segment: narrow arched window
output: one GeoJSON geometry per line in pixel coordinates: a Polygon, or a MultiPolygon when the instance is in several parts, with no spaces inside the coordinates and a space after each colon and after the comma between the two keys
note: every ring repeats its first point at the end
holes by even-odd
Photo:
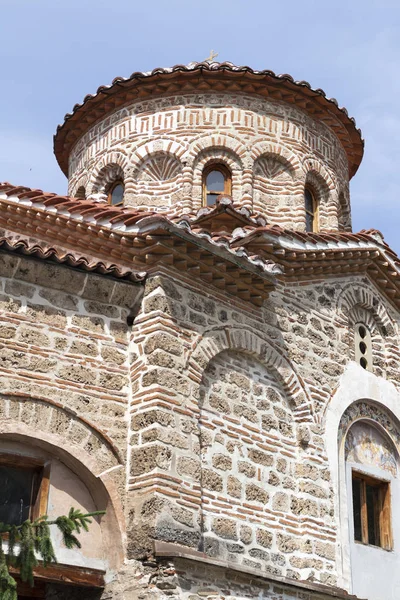
{"type": "Polygon", "coordinates": [[[355,340],[355,359],[364,369],[372,371],[372,351],[371,334],[369,328],[363,323],[357,323],[355,326],[354,338],[355,340]]]}
{"type": "Polygon", "coordinates": [[[77,190],[75,196],[76,198],[81,199],[86,199],[86,191],[84,186],[80,186],[77,190]]]}
{"type": "Polygon", "coordinates": [[[315,196],[314,192],[307,186],[304,191],[304,198],[306,218],[306,232],[318,232],[318,203],[315,196]]]}
{"type": "Polygon", "coordinates": [[[124,191],[124,186],[123,181],[119,180],[114,182],[113,182],[109,188],[108,193],[108,203],[115,206],[123,203],[124,191]]]}
{"type": "Polygon", "coordinates": [[[215,204],[218,196],[222,194],[231,195],[232,179],[230,170],[224,164],[212,164],[203,170],[203,206],[211,206],[215,204]]]}

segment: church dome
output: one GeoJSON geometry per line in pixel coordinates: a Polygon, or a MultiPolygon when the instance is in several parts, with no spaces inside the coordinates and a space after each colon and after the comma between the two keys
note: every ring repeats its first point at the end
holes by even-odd
{"type": "Polygon", "coordinates": [[[219,194],[230,195],[236,205],[261,213],[269,222],[301,231],[314,226],[318,214],[318,230],[350,229],[349,179],[357,172],[363,153],[363,139],[352,118],[320,89],[314,89],[305,81],[296,82],[288,75],[276,75],[269,70],[257,71],[227,63],[206,62],[131,74],[127,79],[118,77],[108,86],[101,86],[94,95],[87,95],[82,104],[77,104],[57,130],[54,140],[55,154],[61,168],[69,179],[69,194],[79,197],[176,214],[195,212],[202,207],[213,204],[219,194]]]}

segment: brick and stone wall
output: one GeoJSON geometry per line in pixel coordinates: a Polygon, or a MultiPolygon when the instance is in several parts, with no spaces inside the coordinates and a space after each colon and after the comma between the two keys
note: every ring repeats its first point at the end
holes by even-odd
{"type": "Polygon", "coordinates": [[[335,134],[322,122],[314,120],[299,108],[284,103],[244,95],[210,94],[199,93],[137,102],[113,113],[90,129],[75,146],[69,160],[69,194],[74,195],[83,185],[88,195],[105,201],[107,188],[111,180],[123,179],[125,186],[125,205],[178,213],[198,210],[202,205],[202,173],[204,166],[212,162],[223,162],[232,171],[232,195],[236,204],[246,206],[265,215],[269,222],[300,230],[305,228],[304,185],[311,185],[319,202],[320,209],[319,218],[321,230],[350,228],[350,212],[348,182],[348,164],[345,152],[335,134]]]}
{"type": "Polygon", "coordinates": [[[123,560],[123,533],[125,526],[123,511],[126,489],[126,443],[128,432],[126,413],[130,392],[128,315],[140,292],[138,286],[38,260],[1,252],[0,257],[0,427],[2,450],[11,452],[7,442],[20,441],[27,447],[40,448],[43,456],[62,461],[78,475],[90,489],[92,496],[108,512],[103,527],[103,539],[106,547],[113,550],[104,558],[113,569],[123,560]]]}
{"type": "MultiPolygon", "coordinates": [[[[340,524],[336,501],[339,491],[333,478],[326,450],[325,414],[331,398],[354,355],[353,326],[362,312],[374,333],[374,378],[386,377],[397,390],[400,383],[394,365],[397,359],[398,324],[393,311],[366,278],[339,279],[300,285],[287,285],[273,293],[263,309],[257,309],[237,300],[197,288],[195,284],[175,283],[169,276],[155,276],[148,280],[143,304],[132,331],[138,360],[133,366],[136,378],[131,406],[130,471],[129,498],[131,522],[128,526],[128,555],[137,558],[150,555],[153,538],[201,550],[209,556],[274,575],[335,585],[340,577],[340,524]]],[[[361,381],[366,371],[354,365],[361,381]]]]}
{"type": "MultiPolygon", "coordinates": [[[[103,484],[110,497],[125,549],[118,562],[103,597],[132,599],[128,591],[144,561],[154,561],[154,540],[177,544],[241,569],[250,569],[266,577],[314,581],[330,587],[342,583],[340,546],[339,489],[329,445],[340,433],[326,429],[325,417],[333,396],[354,357],[353,325],[363,318],[372,331],[374,373],[367,373],[352,362],[361,383],[364,376],[391,386],[393,398],[398,398],[398,322],[391,306],[378,294],[367,277],[333,278],[324,282],[279,285],[261,309],[166,270],[149,276],[133,327],[126,322],[141,293],[140,286],[11,254],[1,253],[0,334],[1,432],[58,447],[81,463],[103,484]]],[[[154,578],[154,568],[140,580],[141,594],[154,578]]],[[[258,584],[267,598],[275,598],[273,584],[258,584]]],[[[286,590],[281,598],[299,597],[286,590]]],[[[231,595],[243,597],[240,588],[231,595]]]]}

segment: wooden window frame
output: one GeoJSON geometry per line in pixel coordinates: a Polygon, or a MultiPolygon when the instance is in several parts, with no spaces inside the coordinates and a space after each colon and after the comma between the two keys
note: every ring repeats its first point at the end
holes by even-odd
{"type": "Polygon", "coordinates": [[[107,202],[112,206],[122,206],[123,204],[123,199],[120,203],[116,204],[112,204],[112,194],[115,188],[120,184],[123,188],[125,194],[125,185],[123,180],[119,179],[114,181],[113,181],[108,188],[107,197],[107,202]]]}
{"type": "Polygon", "coordinates": [[[225,164],[219,163],[211,163],[204,168],[202,176],[202,183],[203,205],[204,207],[211,206],[207,204],[207,194],[224,195],[232,195],[232,174],[229,168],[225,164]],[[224,178],[224,192],[219,191],[207,190],[207,176],[213,171],[217,171],[221,172],[224,178]]]}
{"type": "Polygon", "coordinates": [[[306,215],[312,216],[312,230],[309,232],[315,233],[319,233],[319,203],[317,199],[314,190],[310,186],[306,185],[304,189],[304,207],[306,215]],[[305,194],[307,191],[311,195],[313,207],[313,211],[311,212],[306,209],[305,194]]]}
{"type": "MultiPolygon", "coordinates": [[[[24,469],[35,470],[40,478],[35,501],[31,503],[29,519],[34,520],[39,517],[47,514],[48,499],[50,483],[50,467],[51,463],[40,460],[33,457],[13,454],[2,453],[0,456],[0,466],[10,467],[20,469],[24,469]]],[[[32,487],[31,494],[33,493],[33,485],[32,487]]],[[[7,535],[8,534],[4,534],[3,537],[7,535]]]]}
{"type": "MultiPolygon", "coordinates": [[[[360,491],[361,519],[361,540],[354,539],[354,542],[373,547],[380,548],[390,551],[393,550],[393,540],[391,518],[391,490],[389,481],[381,480],[352,469],[352,487],[353,485],[353,480],[357,479],[361,482],[360,491]],[[375,508],[376,515],[376,519],[375,523],[378,528],[379,534],[379,545],[369,544],[368,533],[368,520],[366,496],[366,484],[378,488],[378,504],[375,508]]],[[[354,505],[353,507],[353,520],[354,518],[354,505]]]]}

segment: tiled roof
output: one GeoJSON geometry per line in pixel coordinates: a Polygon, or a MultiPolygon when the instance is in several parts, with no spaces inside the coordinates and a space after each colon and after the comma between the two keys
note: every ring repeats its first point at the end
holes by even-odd
{"type": "Polygon", "coordinates": [[[227,93],[231,90],[248,94],[263,95],[297,105],[327,124],[341,140],[348,156],[350,167],[350,176],[354,175],[358,168],[362,158],[364,144],[361,132],[356,126],[354,118],[350,117],[346,109],[339,106],[336,99],[327,97],[321,88],[312,88],[307,81],[296,81],[288,74],[278,75],[269,70],[254,70],[247,66],[237,66],[229,62],[205,62],[178,65],[170,68],[158,68],[148,72],[135,72],[128,78],[116,77],[110,85],[101,85],[94,94],[86,95],[83,102],[74,106],[72,112],[65,115],[63,124],[58,126],[54,139],[54,148],[57,159],[63,172],[67,174],[69,153],[77,140],[97,121],[109,113],[140,98],[153,97],[175,93],[185,93],[185,84],[190,85],[193,92],[199,82],[207,86],[207,91],[212,91],[213,85],[218,80],[218,91],[221,92],[221,84],[226,87],[227,93]]]}
{"type": "Polygon", "coordinates": [[[235,207],[228,196],[220,196],[215,207],[203,208],[197,214],[176,216],[121,207],[112,207],[105,203],[72,198],[2,183],[0,187],[0,247],[66,263],[72,266],[138,281],[143,280],[147,273],[161,264],[184,270],[207,282],[260,305],[263,298],[275,286],[276,278],[286,280],[311,280],[316,277],[354,273],[369,275],[385,295],[400,309],[400,260],[385,242],[381,233],[373,229],[357,233],[333,231],[314,233],[298,232],[267,224],[261,216],[252,214],[246,209],[235,207]],[[247,286],[254,289],[249,296],[246,291],[247,286]]]}

